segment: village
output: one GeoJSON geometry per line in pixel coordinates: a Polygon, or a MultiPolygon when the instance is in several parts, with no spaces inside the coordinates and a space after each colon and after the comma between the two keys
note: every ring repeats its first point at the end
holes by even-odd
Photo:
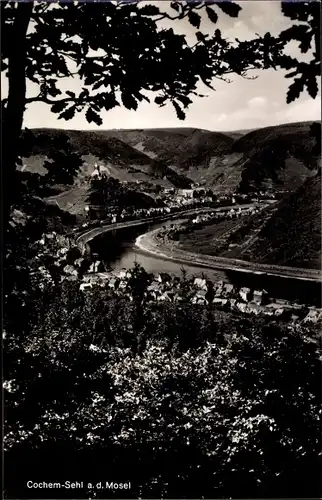
{"type": "MultiPolygon", "coordinates": [[[[221,281],[213,283],[204,277],[193,277],[188,280],[190,302],[204,307],[211,304],[221,309],[241,312],[245,314],[262,315],[274,317],[278,319],[295,322],[317,323],[322,321],[322,309],[316,307],[299,304],[283,299],[269,297],[267,290],[253,290],[247,287],[237,287],[231,284],[221,281]]],[[[128,283],[132,275],[132,270],[122,270],[117,273],[99,272],[103,265],[98,261],[90,266],[89,272],[84,277],[80,287],[83,292],[89,291],[96,285],[105,287],[117,295],[129,295],[130,301],[132,298],[129,291],[128,283]]],[[[147,302],[179,302],[183,300],[181,288],[181,278],[177,276],[171,276],[166,273],[150,274],[150,283],[147,289],[147,302]]]]}
{"type": "MultiPolygon", "coordinates": [[[[212,210],[205,213],[201,213],[191,218],[190,223],[194,225],[209,223],[214,220],[220,220],[256,214],[267,205],[276,201],[275,196],[265,191],[250,195],[245,195],[236,193],[218,196],[213,195],[209,190],[196,186],[191,189],[163,189],[160,195],[164,206],[136,209],[131,208],[121,210],[116,213],[110,212],[109,217],[102,220],[88,220],[82,225],[82,229],[89,228],[105,224],[114,224],[134,220],[164,216],[184,209],[195,208],[206,208],[212,210]]],[[[209,287],[213,289],[213,296],[210,301],[215,307],[247,314],[271,316],[281,320],[317,323],[322,321],[322,310],[314,306],[308,306],[269,296],[265,290],[254,290],[244,287],[238,288],[228,283],[220,282],[211,284],[207,279],[197,277],[189,280],[190,298],[191,303],[202,306],[209,305],[209,287]]],[[[106,287],[115,294],[128,294],[128,288],[127,283],[131,275],[131,270],[123,270],[119,272],[107,272],[105,263],[97,259],[92,255],[93,260],[82,275],[81,291],[85,292],[91,290],[96,284],[106,287]]],[[[180,278],[163,273],[150,276],[150,283],[146,300],[152,302],[179,302],[183,300],[180,290],[180,278]]],[[[81,257],[72,265],[66,265],[64,269],[67,279],[75,281],[86,259],[81,257]]],[[[59,250],[64,254],[74,238],[67,243],[61,245],[66,246],[65,250],[59,250]]],[[[75,228],[74,233],[80,230],[75,228]]]]}
{"type": "MultiPolygon", "coordinates": [[[[197,183],[192,185],[190,189],[165,188],[161,188],[155,198],[158,206],[146,208],[141,208],[129,207],[121,209],[114,207],[103,207],[88,205],[84,207],[85,222],[82,224],[82,228],[94,227],[95,225],[106,224],[110,224],[165,215],[186,209],[211,208],[223,208],[224,213],[219,213],[218,217],[224,216],[227,211],[227,207],[239,206],[238,210],[230,209],[230,217],[241,215],[242,210],[245,215],[251,215],[257,211],[256,206],[263,204],[273,203],[278,199],[278,194],[274,194],[267,191],[261,191],[251,194],[233,193],[217,195],[212,190],[201,187],[197,183]],[[241,205],[250,205],[254,205],[244,210],[241,205]]],[[[89,179],[94,180],[101,179],[102,181],[110,176],[107,167],[96,165],[89,179]]]]}
{"type": "MultiPolygon", "coordinates": [[[[186,277],[185,280],[188,290],[189,301],[193,304],[201,306],[212,305],[217,308],[253,315],[264,315],[287,321],[309,323],[322,323],[322,309],[313,305],[301,304],[294,301],[273,297],[265,290],[240,287],[222,281],[212,282],[204,276],[198,277],[186,277]]],[[[99,260],[97,254],[92,254],[90,259],[81,256],[80,249],[76,250],[71,238],[53,232],[45,234],[39,242],[38,259],[49,254],[55,256],[55,266],[62,267],[64,278],[68,281],[77,281],[81,279],[79,290],[84,293],[93,291],[97,285],[118,296],[129,296],[130,300],[134,299],[129,294],[129,281],[132,277],[133,269],[108,270],[105,262],[99,260]],[[78,253],[77,259],[70,260],[69,254],[74,254],[78,253]]],[[[149,273],[148,278],[149,283],[146,298],[147,302],[175,303],[183,301],[182,282],[182,276],[173,276],[167,273],[149,273]]],[[[40,265],[31,275],[41,274],[44,281],[48,284],[53,282],[45,267],[40,265]]],[[[187,296],[185,291],[185,301],[187,296]]]]}
{"type": "MultiPolygon", "coordinates": [[[[104,214],[104,218],[99,218],[96,216],[93,220],[90,215],[98,207],[85,206],[84,210],[86,215],[86,219],[81,226],[82,229],[90,228],[105,224],[112,224],[141,219],[145,219],[173,214],[185,210],[194,209],[213,208],[217,211],[209,215],[199,215],[194,219],[194,223],[198,223],[206,221],[210,218],[233,218],[242,215],[252,215],[273,201],[263,197],[249,199],[245,196],[239,200],[237,195],[227,195],[220,197],[214,201],[209,196],[201,198],[188,197],[179,190],[177,196],[173,198],[170,195],[169,199],[165,198],[163,206],[146,208],[130,208],[119,210],[110,208],[108,212],[104,214]],[[219,207],[223,210],[218,211],[219,207]]],[[[79,228],[74,228],[75,233],[79,228]]]]}
{"type": "MultiPolygon", "coordinates": [[[[105,224],[114,224],[134,220],[165,216],[186,209],[214,208],[214,210],[206,213],[201,213],[192,218],[190,223],[194,225],[210,223],[214,220],[222,220],[250,216],[257,213],[268,205],[277,201],[278,195],[263,191],[246,195],[238,193],[224,194],[217,196],[213,192],[198,185],[194,185],[189,189],[162,188],[157,196],[161,206],[136,209],[132,207],[116,211],[110,210],[108,216],[103,219],[88,220],[82,224],[82,230],[105,224]]],[[[228,283],[220,282],[212,284],[205,278],[194,278],[189,280],[190,294],[190,302],[201,306],[209,304],[209,285],[213,290],[213,297],[210,302],[216,307],[247,314],[272,316],[283,320],[309,322],[316,323],[322,321],[322,311],[314,306],[292,303],[286,300],[270,297],[265,290],[254,290],[244,287],[238,288],[228,283]]],[[[106,272],[105,263],[94,258],[82,280],[80,290],[84,292],[92,289],[96,284],[106,287],[115,294],[128,294],[128,288],[127,283],[131,275],[131,270],[123,270],[119,272],[106,272]]],[[[180,278],[162,273],[150,276],[151,280],[148,290],[147,301],[168,302],[179,302],[183,300],[180,294],[180,278]]],[[[106,174],[104,167],[96,166],[91,178],[104,178],[106,174]]],[[[77,271],[71,266],[66,266],[65,271],[71,280],[76,279],[77,271]]],[[[88,205],[85,209],[89,219],[90,208],[88,205]]],[[[81,266],[84,259],[80,258],[76,264],[81,266]]]]}

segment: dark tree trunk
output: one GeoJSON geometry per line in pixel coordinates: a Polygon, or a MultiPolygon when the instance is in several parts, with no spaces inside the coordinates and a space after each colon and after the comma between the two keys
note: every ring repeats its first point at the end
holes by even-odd
{"type": "Polygon", "coordinates": [[[317,8],[316,9],[314,15],[314,31],[315,53],[315,58],[317,62],[320,62],[321,54],[321,32],[320,32],[322,8],[321,4],[318,1],[317,4],[313,6],[317,8]]]}
{"type": "Polygon", "coordinates": [[[25,108],[26,90],[26,78],[25,74],[27,49],[27,45],[26,36],[30,20],[33,7],[33,2],[27,2],[25,3],[19,3],[16,10],[14,24],[10,30],[11,40],[6,42],[10,45],[8,56],[8,80],[9,88],[7,104],[6,108],[3,113],[2,130],[2,155],[1,162],[3,189],[3,226],[5,231],[9,221],[10,209],[16,197],[16,161],[19,154],[19,140],[21,133],[25,108]]]}

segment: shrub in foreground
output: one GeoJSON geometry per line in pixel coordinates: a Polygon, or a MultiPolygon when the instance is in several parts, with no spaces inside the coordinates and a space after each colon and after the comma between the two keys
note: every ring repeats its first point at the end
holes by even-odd
{"type": "MultiPolygon", "coordinates": [[[[320,366],[316,344],[309,339],[305,328],[256,319],[236,322],[231,314],[226,314],[226,320],[209,325],[200,308],[180,309],[180,320],[186,325],[194,310],[195,332],[200,341],[192,347],[180,343],[172,331],[175,324],[179,330],[178,309],[163,307],[163,340],[155,334],[161,326],[150,321],[151,337],[139,350],[106,342],[104,349],[98,347],[85,329],[61,324],[41,335],[39,329],[16,350],[16,363],[9,366],[10,376],[6,382],[6,496],[21,497],[31,495],[24,487],[28,479],[38,480],[131,481],[132,489],[126,495],[135,498],[302,497],[318,496],[318,477],[320,385],[320,366]]],[[[132,338],[135,321],[135,306],[132,314],[123,306],[125,323],[121,335],[132,338]]],[[[70,490],[72,496],[89,497],[90,491],[70,490]]],[[[124,491],[110,491],[107,496],[124,496],[124,491]]],[[[57,497],[57,490],[46,490],[46,496],[57,497]]],[[[113,331],[115,318],[111,317],[108,332],[113,331]]],[[[107,492],[98,492],[97,496],[106,498],[107,492]]]]}

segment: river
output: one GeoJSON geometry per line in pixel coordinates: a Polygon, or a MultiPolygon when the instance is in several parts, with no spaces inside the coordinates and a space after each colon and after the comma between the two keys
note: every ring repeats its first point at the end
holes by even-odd
{"type": "Polygon", "coordinates": [[[158,273],[162,272],[171,274],[180,275],[184,267],[188,275],[200,276],[205,274],[212,282],[221,280],[239,287],[245,286],[254,289],[266,289],[271,297],[297,301],[304,304],[321,306],[321,284],[300,279],[288,278],[236,271],[213,270],[191,265],[185,265],[161,258],[148,255],[135,247],[135,242],[138,236],[150,230],[163,226],[165,222],[156,224],[147,224],[136,227],[107,232],[96,236],[89,244],[92,252],[98,254],[99,258],[109,265],[113,270],[130,269],[136,261],[143,266],[149,273],[158,273]]]}
{"type": "MultiPolygon", "coordinates": [[[[118,270],[131,268],[137,262],[141,264],[148,272],[155,273],[161,272],[179,275],[183,267],[187,270],[188,274],[199,276],[203,273],[205,274],[205,269],[197,266],[182,266],[182,264],[159,258],[146,254],[134,246],[138,236],[150,230],[162,227],[164,223],[159,224],[145,225],[135,228],[104,233],[94,238],[90,243],[91,251],[97,253],[101,259],[109,265],[114,270],[118,270]]],[[[224,280],[228,282],[229,280],[225,272],[217,271],[206,272],[210,279],[217,280],[224,280]]]]}

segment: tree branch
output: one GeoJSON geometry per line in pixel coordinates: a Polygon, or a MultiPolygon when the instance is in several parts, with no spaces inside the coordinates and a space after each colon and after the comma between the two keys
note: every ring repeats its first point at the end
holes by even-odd
{"type": "Polygon", "coordinates": [[[66,103],[71,102],[75,102],[76,100],[76,98],[67,98],[56,100],[52,100],[48,98],[48,97],[41,94],[38,94],[40,95],[34,97],[28,98],[26,98],[25,103],[26,104],[34,103],[35,102],[42,102],[46,104],[52,105],[54,104],[66,102],[66,103]]]}
{"type": "Polygon", "coordinates": [[[156,22],[164,19],[175,20],[183,19],[188,16],[188,15],[191,10],[196,11],[194,10],[199,10],[205,7],[207,5],[194,6],[192,2],[191,6],[185,6],[189,8],[187,9],[185,13],[184,11],[176,16],[173,17],[166,13],[164,13],[158,18],[153,20],[156,21],[156,22]]]}
{"type": "Polygon", "coordinates": [[[68,58],[73,62],[76,62],[77,64],[77,59],[76,57],[74,58],[69,54],[61,50],[57,50],[57,53],[64,56],[68,58]]]}

